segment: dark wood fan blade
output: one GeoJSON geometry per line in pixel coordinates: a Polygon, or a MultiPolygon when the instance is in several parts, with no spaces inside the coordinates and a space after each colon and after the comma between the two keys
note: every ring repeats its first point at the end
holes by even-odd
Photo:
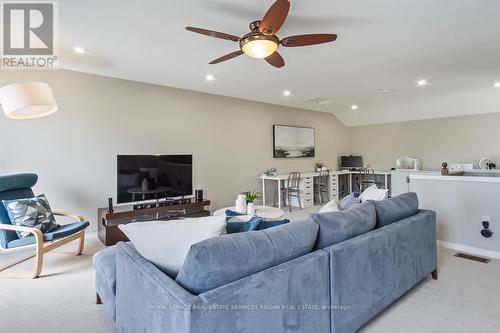
{"type": "Polygon", "coordinates": [[[240,38],[237,36],[215,31],[205,29],[193,27],[186,27],[186,30],[205,35],[212,37],[219,38],[232,41],[234,42],[238,42],[240,38]]]}
{"type": "Polygon", "coordinates": [[[337,39],[337,34],[308,34],[310,35],[305,35],[291,36],[284,39],[280,41],[280,44],[285,47],[293,47],[306,46],[325,43],[332,42],[337,39]]]}
{"type": "Polygon", "coordinates": [[[290,2],[287,0],[277,0],[270,8],[265,15],[261,22],[259,26],[259,32],[267,34],[272,35],[276,34],[286,20],[289,10],[290,6],[290,2]]]}
{"type": "Polygon", "coordinates": [[[280,68],[284,66],[285,64],[284,60],[281,55],[277,52],[274,52],[274,53],[264,59],[268,62],[268,63],[277,68],[280,68]]]}
{"type": "Polygon", "coordinates": [[[215,64],[231,59],[240,55],[244,53],[240,50],[241,51],[236,51],[221,57],[214,60],[209,63],[210,64],[215,64]]]}

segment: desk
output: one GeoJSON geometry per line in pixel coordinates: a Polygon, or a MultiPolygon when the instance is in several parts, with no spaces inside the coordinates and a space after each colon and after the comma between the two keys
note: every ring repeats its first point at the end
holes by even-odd
{"type": "MultiPolygon", "coordinates": [[[[314,178],[318,177],[321,173],[317,172],[301,172],[301,180],[299,184],[299,191],[300,203],[303,208],[314,206],[314,178]]],[[[328,201],[333,199],[340,200],[340,195],[339,176],[348,175],[349,189],[349,193],[352,193],[353,189],[353,176],[361,174],[356,171],[330,171],[328,184],[329,186],[328,197],[328,201]]],[[[280,174],[278,175],[263,175],[259,177],[262,182],[262,197],[263,205],[266,206],[266,182],[270,181],[276,183],[278,191],[277,205],[278,209],[282,207],[281,196],[279,192],[282,183],[286,184],[289,174],[280,174]]],[[[388,180],[390,176],[390,172],[382,171],[375,171],[373,175],[384,176],[385,189],[389,189],[388,180]]],[[[292,198],[291,206],[298,206],[298,201],[294,198],[292,198]]]]}

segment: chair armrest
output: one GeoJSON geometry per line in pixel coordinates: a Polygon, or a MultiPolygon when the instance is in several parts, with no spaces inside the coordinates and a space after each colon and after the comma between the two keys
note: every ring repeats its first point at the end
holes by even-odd
{"type": "Polygon", "coordinates": [[[21,226],[5,224],[0,223],[0,229],[14,231],[28,232],[33,234],[35,236],[37,245],[39,244],[43,244],[43,234],[39,229],[35,228],[21,226]]]}
{"type": "Polygon", "coordinates": [[[68,213],[63,212],[53,211],[53,215],[60,216],[70,217],[75,219],[81,222],[85,221],[85,218],[82,216],[74,214],[68,213]]]}

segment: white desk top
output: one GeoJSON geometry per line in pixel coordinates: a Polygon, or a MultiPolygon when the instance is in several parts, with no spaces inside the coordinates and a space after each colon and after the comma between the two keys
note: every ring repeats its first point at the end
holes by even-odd
{"type": "MultiPolygon", "coordinates": [[[[289,174],[267,175],[264,174],[259,177],[261,179],[277,180],[281,180],[288,179],[289,174]]],[[[330,175],[356,174],[360,174],[359,173],[358,171],[346,171],[340,170],[342,171],[330,171],[330,175]]],[[[302,178],[311,177],[318,177],[320,173],[318,172],[301,172],[301,176],[302,178]]],[[[389,175],[392,173],[385,171],[374,171],[374,173],[372,174],[379,175],[389,175]]]]}

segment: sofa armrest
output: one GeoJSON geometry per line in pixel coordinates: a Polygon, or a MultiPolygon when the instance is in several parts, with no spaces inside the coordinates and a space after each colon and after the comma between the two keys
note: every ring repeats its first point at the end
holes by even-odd
{"type": "Polygon", "coordinates": [[[185,290],[155,266],[140,255],[132,245],[120,241],[116,246],[117,255],[116,270],[116,325],[119,331],[136,332],[150,331],[179,332],[189,332],[189,327],[191,308],[196,305],[198,298],[185,290]]]}
{"type": "Polygon", "coordinates": [[[324,249],[330,253],[331,285],[331,292],[332,306],[342,310],[332,310],[332,332],[354,332],[369,320],[435,270],[437,266],[436,231],[436,212],[421,210],[415,215],[365,234],[353,238],[324,249]]]}

